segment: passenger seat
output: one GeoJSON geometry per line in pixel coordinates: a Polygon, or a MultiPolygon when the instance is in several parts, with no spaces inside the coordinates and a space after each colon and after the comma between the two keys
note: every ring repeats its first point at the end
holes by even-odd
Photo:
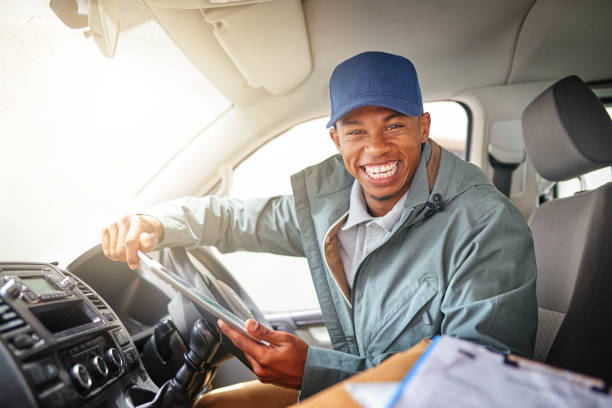
{"type": "MultiPolygon", "coordinates": [[[[592,191],[582,192],[570,197],[546,202],[535,210],[528,221],[533,234],[537,266],[537,294],[539,309],[539,319],[534,358],[552,365],[612,381],[612,182],[592,191]]],[[[612,121],[599,100],[587,85],[578,76],[570,76],[555,83],[534,100],[525,110],[522,117],[524,143],[529,157],[539,174],[550,181],[561,181],[571,179],[591,171],[612,165],[612,121]]]]}

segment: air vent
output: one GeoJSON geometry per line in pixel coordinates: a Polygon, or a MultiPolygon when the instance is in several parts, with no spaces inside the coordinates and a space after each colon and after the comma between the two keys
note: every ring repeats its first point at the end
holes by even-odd
{"type": "Polygon", "coordinates": [[[108,309],[107,308],[107,307],[97,294],[96,294],[91,290],[84,284],[81,282],[77,282],[77,286],[82,293],[95,305],[97,309],[102,310],[108,309]]]}
{"type": "Polygon", "coordinates": [[[6,333],[25,326],[25,322],[20,318],[18,314],[13,311],[11,307],[7,304],[0,297],[0,333],[6,333]]]}

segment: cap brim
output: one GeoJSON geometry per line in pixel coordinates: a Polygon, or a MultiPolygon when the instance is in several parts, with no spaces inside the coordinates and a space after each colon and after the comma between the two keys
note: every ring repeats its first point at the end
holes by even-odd
{"type": "Polygon", "coordinates": [[[423,113],[423,109],[422,105],[393,95],[368,95],[357,98],[353,100],[349,103],[336,110],[328,123],[326,127],[329,128],[333,126],[340,119],[352,110],[362,106],[379,106],[391,109],[409,116],[421,116],[423,113]]]}

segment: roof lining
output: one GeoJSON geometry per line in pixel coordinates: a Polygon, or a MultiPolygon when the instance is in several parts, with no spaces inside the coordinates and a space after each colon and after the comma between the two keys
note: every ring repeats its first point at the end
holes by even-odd
{"type": "Polygon", "coordinates": [[[513,47],[511,60],[506,78],[504,84],[508,85],[515,67],[518,44],[526,22],[530,14],[538,0],[534,0],[530,6],[525,13],[521,22],[518,29],[513,47]]]}

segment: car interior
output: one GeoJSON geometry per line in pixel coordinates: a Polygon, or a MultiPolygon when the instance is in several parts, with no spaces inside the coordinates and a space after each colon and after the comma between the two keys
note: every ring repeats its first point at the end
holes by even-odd
{"type": "MultiPolygon", "coordinates": [[[[423,1],[409,0],[53,0],[36,4],[10,0],[0,20],[0,71],[4,100],[0,105],[0,117],[4,125],[0,183],[4,188],[0,221],[3,238],[0,254],[0,387],[9,407],[135,407],[151,403],[162,385],[184,371],[200,317],[214,322],[213,315],[184,296],[142,264],[137,271],[105,257],[99,244],[101,228],[110,220],[178,197],[207,195],[255,197],[290,193],[289,175],[337,153],[325,127],[329,113],[329,78],[336,64],[363,51],[384,51],[408,57],[416,67],[426,110],[432,113],[432,140],[480,168],[521,212],[532,231],[536,256],[539,323],[533,359],[612,383],[611,322],[612,252],[612,3],[608,0],[423,1]]],[[[242,319],[254,318],[271,328],[294,333],[311,345],[331,347],[305,260],[251,253],[223,254],[213,247],[176,248],[152,252],[152,258],[242,319]]],[[[208,391],[255,379],[246,358],[227,338],[221,338],[207,369],[190,383],[188,407],[208,391]]]]}

